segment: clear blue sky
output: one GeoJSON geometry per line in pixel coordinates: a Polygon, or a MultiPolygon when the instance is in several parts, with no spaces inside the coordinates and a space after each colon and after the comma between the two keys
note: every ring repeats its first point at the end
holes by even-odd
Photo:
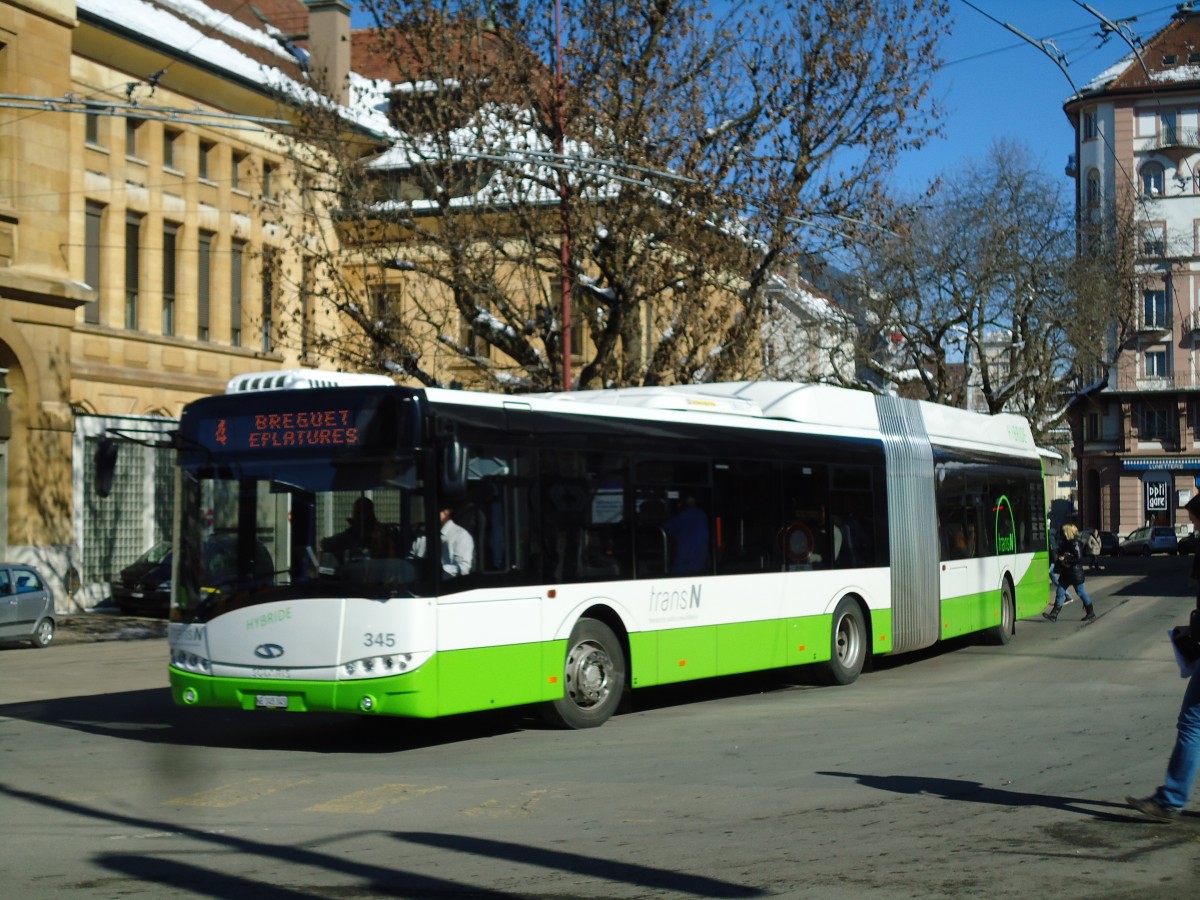
{"type": "MultiPolygon", "coordinates": [[[[1034,160],[1052,174],[1061,174],[1073,147],[1073,134],[1061,106],[1076,86],[1082,86],[1130,51],[1128,44],[1115,34],[1100,42],[1101,21],[1076,0],[948,0],[954,24],[941,54],[946,64],[935,80],[934,93],[944,106],[943,139],[935,139],[925,151],[904,157],[896,173],[896,187],[915,193],[938,173],[951,175],[965,160],[982,158],[996,138],[1014,139],[1027,146],[1034,160]],[[1008,23],[1035,42],[1050,41],[1064,57],[1069,78],[1045,52],[998,23],[1008,23]]],[[[1130,34],[1147,39],[1168,23],[1178,3],[1159,3],[1154,0],[1091,0],[1085,4],[1112,21],[1137,18],[1128,24],[1130,34]]],[[[369,27],[369,20],[356,12],[353,17],[355,27],[369,27]]]]}
{"type": "MultiPolygon", "coordinates": [[[[934,92],[944,106],[943,140],[935,140],[926,151],[903,158],[897,174],[898,186],[915,192],[937,173],[952,173],[964,160],[981,158],[997,138],[1013,139],[1027,146],[1034,160],[1052,174],[1062,174],[1073,147],[1073,132],[1061,108],[1075,87],[1080,87],[1131,51],[1128,44],[1115,34],[1101,44],[1101,21],[1080,3],[1068,0],[949,0],[953,18],[952,31],[941,53],[946,65],[935,79],[934,92]],[[1036,42],[1050,40],[1065,57],[1066,75],[1046,53],[997,22],[1009,24],[1036,42]]],[[[1127,25],[1132,34],[1147,40],[1168,23],[1178,3],[1157,3],[1152,0],[1090,0],[1086,5],[1112,21],[1137,17],[1127,25]]]]}

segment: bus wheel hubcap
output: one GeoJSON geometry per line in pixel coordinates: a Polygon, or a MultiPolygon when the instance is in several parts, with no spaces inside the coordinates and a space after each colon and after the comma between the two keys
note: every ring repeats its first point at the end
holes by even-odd
{"type": "Polygon", "coordinates": [[[607,694],[609,677],[612,665],[611,659],[603,648],[593,645],[579,645],[572,654],[569,660],[566,674],[568,689],[577,705],[584,707],[593,706],[602,701],[607,694]]]}

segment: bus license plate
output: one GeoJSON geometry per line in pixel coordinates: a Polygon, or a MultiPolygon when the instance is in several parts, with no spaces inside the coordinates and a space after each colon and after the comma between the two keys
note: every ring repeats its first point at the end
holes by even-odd
{"type": "Polygon", "coordinates": [[[288,697],[285,695],[256,695],[255,700],[256,707],[261,708],[287,709],[288,705],[288,697]]]}

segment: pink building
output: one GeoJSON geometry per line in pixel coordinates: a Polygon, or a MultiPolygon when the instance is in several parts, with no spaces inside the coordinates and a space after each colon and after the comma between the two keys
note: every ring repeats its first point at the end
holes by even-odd
{"type": "Polygon", "coordinates": [[[1100,222],[1115,215],[1119,197],[1134,201],[1140,256],[1136,332],[1123,346],[1105,388],[1077,406],[1073,417],[1074,453],[1079,463],[1079,524],[1125,534],[1144,523],[1186,526],[1188,520],[1181,507],[1200,485],[1200,12],[1179,12],[1155,37],[1085,86],[1063,106],[1076,131],[1075,152],[1067,172],[1076,179],[1079,221],[1100,222]]]}

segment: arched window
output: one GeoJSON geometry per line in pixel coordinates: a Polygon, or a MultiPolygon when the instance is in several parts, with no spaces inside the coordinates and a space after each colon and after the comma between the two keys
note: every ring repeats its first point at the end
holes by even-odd
{"type": "Polygon", "coordinates": [[[1143,196],[1150,197],[1162,196],[1164,194],[1165,180],[1164,167],[1158,162],[1147,162],[1140,170],[1142,192],[1143,196]]]}
{"type": "Polygon", "coordinates": [[[1087,207],[1096,207],[1100,205],[1101,196],[1100,187],[1100,177],[1098,171],[1093,168],[1088,171],[1086,179],[1086,186],[1085,201],[1087,207]]]}

